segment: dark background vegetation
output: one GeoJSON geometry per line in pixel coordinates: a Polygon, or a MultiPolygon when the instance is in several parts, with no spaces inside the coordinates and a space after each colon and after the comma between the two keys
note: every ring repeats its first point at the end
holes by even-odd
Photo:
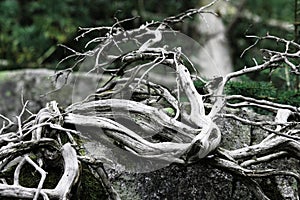
{"type": "Polygon", "coordinates": [[[73,41],[78,32],[78,27],[109,26],[115,22],[114,17],[121,19],[129,18],[137,15],[142,16],[133,22],[136,24],[127,24],[128,28],[136,27],[142,22],[146,20],[157,20],[167,16],[175,14],[194,7],[198,7],[198,0],[186,1],[177,1],[171,0],[163,1],[149,0],[145,1],[139,0],[127,1],[117,0],[119,1],[97,0],[36,0],[5,0],[0,2],[0,37],[1,41],[0,45],[0,57],[2,60],[2,65],[0,69],[31,68],[46,67],[51,68],[65,55],[63,50],[56,45],[63,43],[77,49],[83,48],[82,44],[88,39],[77,42],[73,41]]]}
{"type": "MultiPolygon", "coordinates": [[[[196,8],[208,2],[203,0],[179,1],[181,0],[166,0],[162,1],[154,0],[117,0],[113,1],[103,0],[20,0],[0,0],[0,70],[9,70],[29,68],[40,68],[57,69],[57,63],[69,53],[63,48],[58,46],[58,44],[64,44],[79,51],[84,51],[84,43],[95,35],[90,35],[78,41],[73,40],[78,34],[78,27],[88,27],[112,25],[116,18],[120,20],[134,16],[141,16],[138,18],[128,23],[122,24],[127,28],[132,28],[137,27],[143,22],[151,20],[159,20],[165,17],[177,14],[191,8],[196,8]]],[[[295,21],[295,0],[270,0],[266,1],[256,0],[247,0],[243,10],[249,11],[254,15],[261,17],[259,23],[253,19],[239,18],[229,30],[227,35],[230,41],[234,68],[237,69],[255,65],[252,58],[255,57],[259,63],[261,59],[259,47],[250,50],[243,58],[240,58],[242,51],[253,43],[253,39],[245,38],[245,35],[254,35],[263,36],[268,33],[289,39],[296,39],[293,29],[293,24],[295,21]],[[280,21],[291,23],[291,32],[275,26],[269,26],[268,22],[273,19],[280,21]]],[[[245,80],[272,82],[272,88],[274,86],[281,91],[289,90],[289,97],[298,98],[296,90],[300,82],[295,77],[291,77],[291,86],[285,84],[287,78],[283,68],[273,73],[274,78],[270,78],[269,73],[253,74],[245,78],[245,80]]],[[[230,25],[238,13],[230,13],[221,16],[226,25],[230,25]]],[[[264,42],[260,47],[279,48],[283,48],[273,42],[264,42]]],[[[248,85],[237,86],[237,91],[241,91],[240,87],[252,88],[257,89],[252,83],[248,85]]],[[[232,0],[228,2],[233,6],[238,6],[242,1],[236,0],[232,0]]],[[[186,34],[192,35],[193,30],[189,30],[186,34]]],[[[277,96],[277,92],[272,91],[273,96],[277,96]]],[[[261,84],[256,87],[261,88],[261,84]]],[[[231,86],[231,90],[236,86],[231,86]]],[[[60,69],[65,66],[59,66],[60,69]]]]}
{"type": "MultiPolygon", "coordinates": [[[[149,20],[158,20],[168,16],[177,14],[190,8],[197,8],[204,3],[200,0],[183,1],[175,0],[167,0],[163,1],[151,0],[130,0],[126,1],[120,0],[115,1],[101,0],[36,0],[2,0],[0,3],[0,56],[1,62],[0,69],[51,67],[63,57],[64,51],[56,45],[59,44],[68,44],[79,49],[84,41],[75,42],[74,39],[78,32],[78,27],[106,26],[111,25],[115,22],[114,18],[123,19],[135,16],[141,17],[130,24],[126,25],[132,27],[136,27],[142,22],[149,20]]],[[[245,39],[245,34],[265,35],[267,32],[274,33],[281,36],[293,38],[295,33],[283,31],[275,27],[269,27],[263,22],[273,19],[294,23],[294,0],[270,0],[266,1],[254,0],[247,0],[246,9],[261,17],[263,21],[259,23],[244,19],[238,21],[233,29],[230,31],[228,36],[234,45],[232,46],[235,58],[242,50],[250,42],[245,39]]],[[[225,22],[229,23],[234,16],[222,16],[225,22]]],[[[233,0],[231,4],[237,4],[241,1],[233,0]]],[[[240,64],[237,60],[235,63],[240,64]]]]}

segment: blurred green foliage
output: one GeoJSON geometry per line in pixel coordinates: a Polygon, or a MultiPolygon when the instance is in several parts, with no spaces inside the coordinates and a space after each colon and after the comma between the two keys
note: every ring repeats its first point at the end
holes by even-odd
{"type": "MultiPolygon", "coordinates": [[[[23,67],[41,67],[47,64],[55,65],[64,55],[64,49],[57,48],[57,44],[66,44],[79,50],[83,49],[83,43],[90,38],[87,38],[79,43],[75,43],[74,38],[77,35],[78,27],[86,27],[106,25],[112,25],[115,21],[114,17],[121,19],[139,15],[141,17],[133,22],[124,24],[128,29],[138,25],[142,22],[150,20],[159,20],[167,16],[174,15],[191,8],[200,7],[202,0],[196,0],[187,1],[171,0],[159,1],[155,0],[116,0],[112,1],[104,0],[66,0],[62,1],[58,0],[2,0],[0,2],[0,70],[6,68],[2,64],[4,60],[9,65],[8,69],[23,67]]],[[[240,22],[229,35],[231,39],[233,49],[232,50],[235,67],[253,64],[252,58],[259,52],[255,48],[250,52],[251,56],[243,59],[237,59],[243,50],[247,47],[254,41],[245,39],[245,34],[265,35],[268,31],[272,34],[272,27],[265,26],[264,22],[255,24],[251,21],[244,20],[240,22]]],[[[293,12],[294,0],[272,0],[268,1],[252,0],[247,2],[247,9],[259,16],[264,20],[275,19],[293,22],[293,12]]],[[[293,33],[278,32],[276,29],[277,35],[293,37],[293,33]]]]}
{"type": "Polygon", "coordinates": [[[265,1],[257,0],[250,0],[252,1],[247,1],[247,5],[248,9],[257,14],[264,19],[275,19],[283,21],[293,22],[294,16],[294,11],[293,13],[294,5],[295,0],[269,0],[265,1]]]}
{"type": "MultiPolygon", "coordinates": [[[[246,1],[245,7],[245,11],[250,11],[253,17],[249,19],[243,18],[239,19],[235,26],[227,33],[232,47],[231,51],[233,59],[234,70],[238,70],[247,67],[255,66],[257,63],[261,63],[263,60],[263,55],[260,49],[269,49],[279,51],[284,51],[285,47],[284,44],[275,41],[267,40],[262,41],[250,49],[240,58],[245,49],[254,44],[256,40],[255,38],[247,38],[246,35],[265,36],[267,33],[290,40],[297,40],[294,31],[295,9],[295,0],[288,0],[284,1],[280,0],[271,0],[267,1],[255,0],[250,1],[246,1]],[[279,26],[279,24],[290,24],[290,29],[288,30],[279,26]]],[[[289,90],[293,93],[297,93],[297,88],[299,88],[299,78],[287,72],[284,65],[281,65],[279,69],[270,71],[264,71],[252,73],[241,79],[244,82],[258,81],[259,83],[264,82],[268,82],[272,84],[272,86],[276,88],[276,95],[273,97],[282,103],[284,98],[282,95],[288,95],[285,91],[289,90]]],[[[266,90],[270,89],[274,92],[268,85],[262,85],[261,90],[266,90]]],[[[295,105],[299,105],[299,99],[295,98],[292,103],[295,105]]],[[[250,85],[244,85],[245,89],[243,94],[249,95],[246,88],[250,85]]],[[[230,19],[225,18],[225,23],[230,23],[230,19]]],[[[241,2],[236,0],[235,3],[241,2]]]]}
{"type": "MultiPolygon", "coordinates": [[[[277,49],[278,50],[284,47],[273,41],[265,41],[256,46],[251,49],[241,58],[240,57],[243,51],[248,47],[255,43],[255,39],[251,38],[246,38],[246,35],[264,36],[268,33],[276,36],[291,40],[295,39],[293,28],[294,18],[294,8],[295,0],[270,0],[266,1],[256,0],[246,1],[245,10],[250,12],[261,19],[259,21],[252,19],[248,19],[244,18],[240,19],[236,25],[228,34],[228,38],[230,39],[232,49],[232,55],[235,69],[240,69],[246,66],[251,66],[255,65],[253,58],[255,58],[259,63],[262,59],[260,49],[261,48],[277,49]],[[273,20],[277,20],[278,23],[290,23],[291,29],[290,31],[285,30],[275,26],[272,26],[268,23],[273,20]]],[[[225,19],[225,22],[230,23],[230,19],[225,19]]],[[[259,76],[252,76],[253,80],[259,76]]],[[[236,3],[240,2],[239,0],[235,0],[236,3]]]]}
{"type": "Polygon", "coordinates": [[[5,0],[0,3],[0,37],[1,41],[0,52],[0,58],[9,60],[9,64],[14,65],[25,64],[27,65],[40,64],[50,55],[55,51],[57,43],[63,43],[67,41],[68,37],[73,36],[80,22],[71,16],[79,16],[83,14],[85,10],[78,6],[70,4],[73,1],[67,1],[53,0],[49,1],[45,0],[35,1],[30,1],[5,0]]]}
{"type": "Polygon", "coordinates": [[[167,0],[158,2],[154,0],[137,0],[127,1],[117,0],[113,1],[103,0],[41,0],[2,0],[0,3],[0,70],[24,67],[41,67],[50,64],[55,65],[64,55],[62,49],[57,48],[57,44],[66,44],[78,49],[82,50],[84,40],[80,43],[75,44],[74,37],[77,35],[78,27],[86,27],[112,25],[115,21],[114,17],[121,19],[139,15],[142,17],[130,24],[124,24],[129,27],[137,25],[142,21],[156,19],[161,19],[166,16],[172,15],[185,10],[196,6],[198,0],[187,1],[167,0]],[[2,66],[1,63],[7,63],[2,66]]]}

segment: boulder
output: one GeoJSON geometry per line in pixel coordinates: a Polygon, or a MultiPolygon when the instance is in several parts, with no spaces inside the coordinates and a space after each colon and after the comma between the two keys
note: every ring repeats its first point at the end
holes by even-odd
{"type": "MultiPolygon", "coordinates": [[[[199,199],[203,200],[224,199],[232,200],[236,199],[251,200],[256,198],[242,183],[242,179],[237,179],[230,174],[219,169],[213,168],[203,160],[196,164],[185,166],[172,164],[163,168],[144,173],[126,172],[118,169],[106,168],[109,177],[115,189],[120,195],[122,199],[152,199],[199,199]]],[[[56,83],[55,80],[54,72],[49,70],[41,69],[36,70],[5,71],[0,73],[0,113],[12,119],[22,111],[22,102],[29,100],[28,108],[31,112],[35,113],[51,100],[56,100],[60,106],[64,107],[70,104],[81,100],[94,91],[98,83],[107,79],[107,77],[101,77],[97,75],[80,73],[76,73],[69,76],[67,84],[64,84],[65,76],[61,76],[56,83]],[[62,87],[61,90],[55,90],[62,87]]],[[[216,121],[222,132],[222,138],[221,147],[228,149],[233,149],[240,148],[260,142],[266,133],[257,128],[241,124],[233,120],[226,119],[219,119],[216,121]]],[[[263,189],[271,199],[297,199],[298,189],[297,183],[294,178],[288,177],[275,177],[277,178],[258,179],[263,189]]],[[[295,160],[280,160],[265,164],[261,164],[260,167],[278,167],[284,169],[290,169],[300,171],[299,166],[299,161],[295,160]]],[[[255,114],[247,110],[230,110],[237,115],[244,117],[255,117],[255,114]]]]}

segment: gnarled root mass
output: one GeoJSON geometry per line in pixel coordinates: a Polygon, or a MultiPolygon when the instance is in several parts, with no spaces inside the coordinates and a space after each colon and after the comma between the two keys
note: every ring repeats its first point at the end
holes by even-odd
{"type": "MultiPolygon", "coordinates": [[[[167,18],[162,22],[151,22],[131,31],[124,31],[120,24],[124,21],[119,21],[110,28],[104,27],[85,29],[81,37],[93,31],[107,31],[105,35],[90,42],[100,42],[98,47],[85,53],[79,53],[73,50],[74,55],[69,57],[82,57],[79,62],[87,58],[95,59],[95,64],[91,71],[101,69],[112,76],[109,81],[97,88],[95,92],[82,101],[73,104],[66,108],[59,108],[54,100],[36,114],[32,114],[28,119],[22,121],[23,116],[27,109],[27,103],[15,122],[1,115],[5,122],[0,131],[0,172],[4,173],[12,169],[14,170],[13,177],[6,179],[2,178],[0,186],[0,196],[35,199],[69,199],[71,195],[71,190],[80,183],[81,163],[85,163],[92,169],[96,177],[101,180],[111,200],[120,198],[109,182],[103,167],[103,163],[114,163],[105,155],[96,159],[82,151],[81,146],[85,141],[98,137],[105,138],[105,141],[139,158],[152,159],[163,161],[167,163],[194,164],[205,162],[222,169],[234,175],[245,178],[245,183],[259,199],[268,199],[254,178],[283,175],[294,177],[299,184],[300,178],[299,171],[285,171],[277,169],[259,169],[258,164],[283,157],[300,159],[299,124],[298,120],[291,120],[291,116],[298,119],[300,109],[296,107],[237,95],[224,95],[224,88],[230,79],[249,73],[278,67],[283,63],[291,69],[291,73],[299,75],[299,66],[294,62],[300,55],[300,45],[269,35],[258,40],[268,39],[285,44],[286,49],[283,53],[271,50],[265,50],[269,56],[263,63],[234,72],[222,77],[217,77],[207,82],[203,81],[208,92],[200,94],[193,83],[197,80],[204,80],[194,70],[193,64],[179,47],[170,49],[166,46],[159,46],[167,27],[182,20],[191,15],[207,12],[207,8],[217,1],[213,1],[210,5],[197,9],[193,9],[174,17],[167,18]],[[219,147],[222,133],[216,122],[220,118],[229,118],[247,125],[259,127],[269,134],[259,143],[237,149],[229,150],[219,147]],[[274,118],[268,116],[269,121],[248,119],[230,113],[230,109],[235,108],[241,109],[246,107],[258,107],[277,114],[274,118]],[[176,75],[173,81],[177,87],[172,89],[162,84],[156,83],[147,77],[151,70],[163,66],[169,68],[176,75]],[[47,173],[45,166],[56,164],[62,165],[64,171],[54,189],[43,188],[47,173]],[[27,187],[20,182],[20,177],[25,164],[32,166],[40,175],[38,186],[33,188],[27,187]],[[135,43],[136,49],[120,55],[108,54],[107,49],[112,47],[121,48],[122,44],[129,41],[135,43]],[[151,38],[141,44],[137,39],[142,37],[151,38]],[[95,131],[91,134],[85,133],[90,128],[95,131]],[[107,62],[99,62],[103,56],[107,62]],[[126,36],[115,40],[119,35],[126,36]]],[[[58,77],[66,72],[68,74],[75,66],[67,70],[56,73],[58,77]]]]}

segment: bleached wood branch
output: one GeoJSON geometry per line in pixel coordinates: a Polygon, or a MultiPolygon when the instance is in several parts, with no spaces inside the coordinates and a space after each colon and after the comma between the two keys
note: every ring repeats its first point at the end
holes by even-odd
{"type": "Polygon", "coordinates": [[[245,177],[245,182],[259,199],[268,199],[254,179],[281,175],[294,177],[299,183],[300,177],[298,173],[276,169],[254,170],[246,168],[284,156],[300,159],[299,122],[288,120],[291,114],[299,116],[299,108],[294,106],[275,103],[270,101],[260,100],[239,95],[226,96],[224,89],[226,85],[232,78],[259,71],[276,68],[284,63],[294,75],[299,75],[299,64],[294,60],[300,57],[300,44],[270,35],[263,37],[249,36],[258,39],[253,46],[264,40],[272,40],[284,44],[285,48],[283,52],[267,49],[262,50],[268,54],[262,63],[255,62],[255,66],[250,66],[222,77],[216,77],[206,83],[207,94],[199,94],[193,82],[194,78],[201,80],[197,73],[192,75],[194,69],[190,71],[184,60],[191,62],[179,48],[172,49],[158,46],[162,40],[162,34],[166,31],[171,31],[166,27],[179,22],[193,15],[208,12],[207,8],[218,2],[215,0],[200,9],[192,9],[178,15],[167,18],[161,22],[150,22],[130,31],[126,31],[119,25],[127,20],[118,21],[111,27],[82,28],[83,33],[78,39],[94,31],[102,31],[106,34],[88,42],[86,46],[97,41],[101,44],[96,48],[82,53],[66,47],[73,54],[66,58],[77,57],[81,58],[72,67],[57,73],[57,77],[65,73],[69,73],[85,58],[95,58],[95,64],[91,66],[90,73],[100,68],[111,75],[111,79],[82,101],[74,103],[66,108],[59,108],[55,100],[49,103],[35,115],[31,115],[26,121],[22,121],[22,116],[26,108],[26,103],[15,124],[9,119],[4,116],[0,115],[5,121],[0,131],[0,172],[17,164],[13,163],[21,156],[25,156],[15,168],[13,185],[8,185],[5,178],[0,185],[0,196],[4,197],[57,199],[69,199],[71,189],[79,182],[80,172],[80,162],[85,162],[94,176],[101,180],[112,199],[120,198],[109,182],[102,166],[102,162],[113,163],[113,161],[101,155],[96,159],[88,155],[81,155],[79,148],[79,143],[84,142],[87,136],[84,129],[74,130],[68,127],[80,126],[97,128],[103,130],[92,134],[103,134],[109,138],[112,144],[117,143],[126,151],[139,157],[146,158],[152,158],[170,163],[193,164],[205,161],[215,167],[221,168],[235,175],[245,177]],[[249,125],[259,127],[269,134],[260,143],[238,149],[228,150],[219,148],[223,131],[216,125],[219,117],[226,118],[249,125]],[[39,155],[38,161],[53,160],[60,157],[64,166],[64,172],[54,189],[44,189],[43,185],[46,173],[43,168],[42,164],[38,165],[26,154],[39,155]],[[150,81],[145,78],[151,70],[162,65],[168,67],[176,74],[177,91],[172,91],[165,86],[150,81]],[[250,107],[259,107],[278,113],[273,120],[260,120],[250,119],[231,113],[229,109],[222,113],[225,107],[237,108],[250,107]],[[25,161],[30,164],[41,173],[42,177],[37,188],[30,188],[20,185],[20,174],[25,161]],[[119,123],[115,117],[121,117],[132,122],[146,134],[151,131],[164,138],[166,141],[146,137],[129,125],[119,123]],[[129,41],[134,42],[137,48],[125,53],[121,48],[122,44],[129,41]],[[180,92],[184,93],[190,107],[190,112],[184,109],[180,92]],[[128,92],[133,96],[126,99],[120,98],[123,91],[128,92]],[[115,47],[119,53],[105,52],[111,47],[115,47]],[[240,103],[229,103],[228,100],[238,100],[240,103]],[[139,39],[144,37],[149,39],[141,43],[139,39]],[[9,129],[14,125],[18,127],[17,131],[9,129]],[[132,76],[126,77],[122,76],[126,72],[132,76]],[[61,138],[65,133],[67,142],[61,138]],[[115,38],[122,36],[119,40],[115,38]]]}

